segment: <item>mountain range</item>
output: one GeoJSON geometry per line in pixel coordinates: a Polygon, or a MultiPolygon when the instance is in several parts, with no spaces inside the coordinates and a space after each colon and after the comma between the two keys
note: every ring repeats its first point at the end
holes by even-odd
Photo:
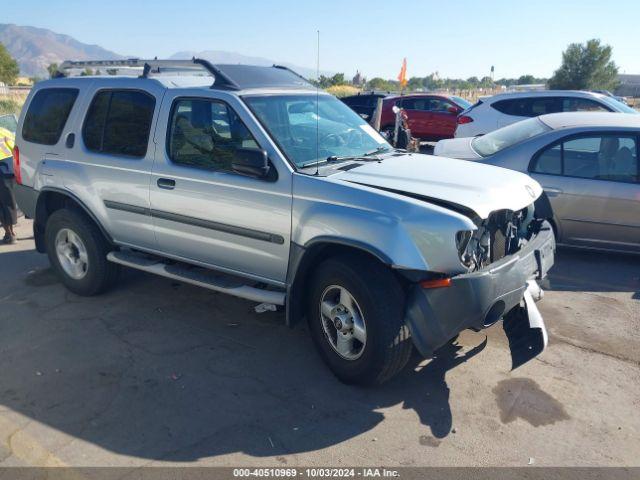
{"type": "MultiPolygon", "coordinates": [[[[21,74],[25,76],[43,78],[48,76],[47,66],[53,63],[59,64],[65,60],[85,60],[130,58],[95,45],[85,44],[67,35],[56,33],[48,29],[10,24],[0,24],[0,41],[17,61],[20,67],[21,74]]],[[[278,64],[286,66],[306,77],[315,78],[316,72],[312,69],[291,64],[286,62],[260,57],[249,56],[234,52],[215,50],[204,50],[199,52],[193,51],[179,51],[168,58],[175,59],[188,59],[194,57],[207,59],[213,63],[248,64],[267,66],[278,64]]],[[[321,74],[329,75],[331,72],[322,71],[321,74]]]]}

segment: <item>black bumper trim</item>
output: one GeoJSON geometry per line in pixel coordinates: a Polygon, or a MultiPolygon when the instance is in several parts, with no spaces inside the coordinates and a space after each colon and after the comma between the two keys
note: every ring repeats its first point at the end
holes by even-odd
{"type": "Polygon", "coordinates": [[[463,330],[470,328],[480,330],[499,320],[504,315],[520,304],[527,286],[526,281],[533,278],[543,278],[554,263],[555,240],[551,226],[545,222],[537,236],[518,252],[495,263],[482,270],[453,277],[451,287],[424,289],[415,284],[409,293],[405,321],[411,331],[414,344],[423,356],[428,357],[432,356],[433,352],[463,330]]]}

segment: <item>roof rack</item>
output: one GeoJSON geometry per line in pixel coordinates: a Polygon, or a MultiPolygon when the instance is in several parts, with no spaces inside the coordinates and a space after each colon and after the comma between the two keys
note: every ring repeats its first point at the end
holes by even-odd
{"type": "Polygon", "coordinates": [[[155,74],[175,72],[199,72],[208,74],[214,76],[214,81],[211,88],[234,90],[240,90],[238,84],[231,79],[217,67],[206,60],[194,57],[190,60],[144,60],[135,58],[120,60],[98,60],[64,61],[58,68],[57,77],[69,76],[64,72],[74,69],[99,68],[101,67],[106,69],[119,68],[123,68],[142,69],[141,78],[148,78],[151,74],[155,74]]]}

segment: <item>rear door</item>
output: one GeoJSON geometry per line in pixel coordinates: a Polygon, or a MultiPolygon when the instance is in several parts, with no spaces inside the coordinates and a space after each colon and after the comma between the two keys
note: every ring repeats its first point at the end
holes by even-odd
{"type": "Polygon", "coordinates": [[[433,117],[432,112],[428,110],[429,102],[426,97],[410,97],[402,99],[401,104],[402,108],[406,111],[408,118],[407,122],[411,131],[412,137],[424,138],[429,136],[429,132],[433,130],[433,117]]]}
{"type": "Polygon", "coordinates": [[[640,189],[638,163],[638,141],[635,135],[624,133],[603,133],[569,137],[564,140],[545,149],[533,160],[531,167],[532,176],[541,183],[550,200],[559,225],[562,242],[581,246],[632,251],[640,251],[640,189]]]}
{"type": "Polygon", "coordinates": [[[164,90],[158,83],[139,79],[124,79],[112,81],[97,80],[94,86],[83,99],[83,118],[79,119],[74,130],[67,135],[66,149],[73,152],[69,156],[71,165],[65,176],[65,187],[82,199],[99,218],[107,230],[118,243],[134,247],[153,249],[156,245],[151,218],[149,214],[149,183],[155,148],[152,135],[164,90]]]}
{"type": "Polygon", "coordinates": [[[430,133],[430,137],[435,140],[444,139],[453,137],[457,124],[457,117],[458,107],[444,98],[432,97],[429,101],[428,108],[432,115],[432,125],[433,129],[430,133]]]}
{"type": "Polygon", "coordinates": [[[231,164],[238,148],[266,149],[271,159],[277,156],[267,137],[256,125],[245,105],[235,96],[216,91],[201,93],[196,98],[190,90],[172,90],[167,93],[163,104],[160,123],[156,133],[158,145],[150,189],[151,209],[159,251],[168,256],[274,284],[284,285],[288,262],[291,228],[291,175],[282,164],[274,165],[274,176],[266,180],[241,175],[232,171],[231,164]]]}

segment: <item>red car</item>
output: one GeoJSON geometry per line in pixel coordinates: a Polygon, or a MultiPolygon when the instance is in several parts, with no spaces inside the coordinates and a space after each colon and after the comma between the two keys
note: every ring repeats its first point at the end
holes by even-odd
{"type": "Polygon", "coordinates": [[[415,93],[401,96],[391,96],[384,98],[381,121],[381,130],[393,131],[395,123],[395,115],[391,108],[395,105],[404,109],[408,117],[408,123],[412,137],[424,140],[434,141],[442,139],[453,138],[457,123],[457,116],[464,110],[471,106],[471,103],[460,97],[437,94],[415,93]]]}

